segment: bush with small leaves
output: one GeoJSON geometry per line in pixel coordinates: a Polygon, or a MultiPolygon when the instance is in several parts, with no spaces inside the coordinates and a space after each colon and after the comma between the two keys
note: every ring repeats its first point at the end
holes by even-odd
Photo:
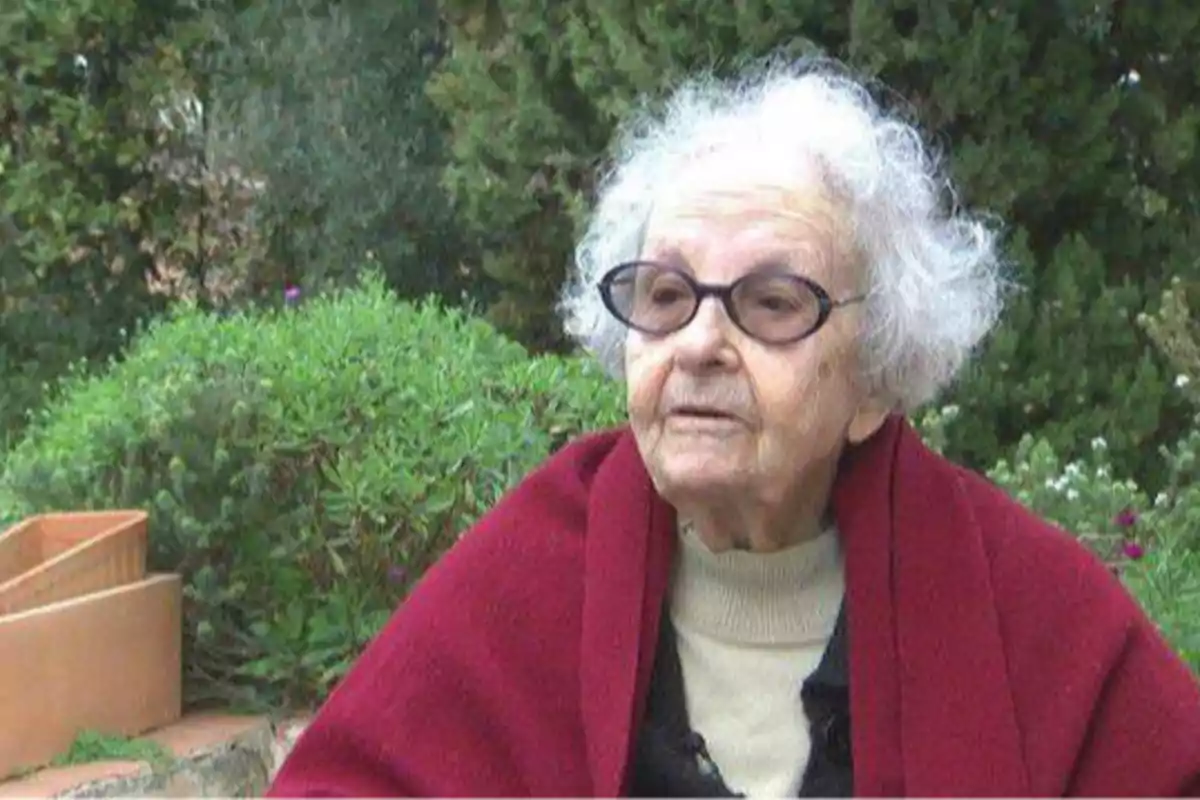
{"type": "Polygon", "coordinates": [[[1155,313],[1139,315],[1138,322],[1176,371],[1174,386],[1195,408],[1200,408],[1200,323],[1191,312],[1191,304],[1200,285],[1193,282],[1189,284],[1176,276],[1162,295],[1159,307],[1155,313]]]}
{"type": "Polygon", "coordinates": [[[26,437],[6,456],[0,494],[14,498],[21,511],[141,506],[151,512],[153,567],[185,574],[185,660],[188,703],[216,701],[259,708],[307,706],[320,700],[387,618],[412,582],[496,500],[571,435],[620,420],[623,395],[589,363],[552,357],[535,359],[482,321],[435,305],[401,303],[372,275],[358,289],[309,300],[296,299],[276,311],[217,316],[183,308],[137,337],[123,359],[98,376],[68,378],[57,400],[38,413],[26,437]]]}
{"type": "Polygon", "coordinates": [[[1160,449],[1167,476],[1164,488],[1137,521],[1153,544],[1134,568],[1128,569],[1126,578],[1132,590],[1164,632],[1194,668],[1200,671],[1200,326],[1192,312],[1187,283],[1176,279],[1164,293],[1158,310],[1138,320],[1177,372],[1173,387],[1197,410],[1189,430],[1174,447],[1160,449]]]}
{"type": "Polygon", "coordinates": [[[1145,546],[1135,525],[1135,510],[1147,506],[1145,494],[1133,480],[1116,478],[1110,461],[1107,443],[1101,438],[1092,440],[1089,458],[1064,463],[1047,441],[1027,435],[1020,442],[1012,461],[1001,460],[986,475],[1020,502],[1048,520],[1071,532],[1094,549],[1101,557],[1114,564],[1121,563],[1130,554],[1145,546]]]}
{"type": "Polygon", "coordinates": [[[960,408],[956,405],[951,404],[943,406],[930,405],[925,407],[920,414],[912,423],[927,447],[937,453],[942,454],[947,446],[950,426],[960,415],[960,408]]]}
{"type": "Polygon", "coordinates": [[[1200,481],[1200,423],[1192,432],[1173,448],[1164,453],[1168,466],[1169,484],[1155,499],[1154,503],[1135,522],[1145,530],[1143,536],[1150,542],[1142,558],[1125,570],[1125,578],[1132,591],[1171,642],[1196,671],[1200,673],[1200,481]]]}

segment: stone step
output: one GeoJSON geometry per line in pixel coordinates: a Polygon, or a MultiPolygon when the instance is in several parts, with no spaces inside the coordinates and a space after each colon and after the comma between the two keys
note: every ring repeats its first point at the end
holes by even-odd
{"type": "Polygon", "coordinates": [[[204,712],[187,715],[179,722],[146,734],[143,738],[157,742],[174,757],[169,764],[153,765],[149,762],[127,761],[107,761],[62,767],[49,767],[25,776],[0,783],[0,798],[215,797],[260,797],[303,729],[306,718],[273,719],[263,716],[245,716],[204,712]]]}

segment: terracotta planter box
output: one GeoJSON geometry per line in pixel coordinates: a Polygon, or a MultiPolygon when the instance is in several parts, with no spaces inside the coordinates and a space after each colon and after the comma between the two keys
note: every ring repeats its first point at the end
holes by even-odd
{"type": "Polygon", "coordinates": [[[142,510],[105,511],[43,514],[24,520],[0,535],[0,615],[17,612],[134,582],[145,576],[149,517],[142,510]]]}
{"type": "Polygon", "coordinates": [[[181,632],[182,580],[177,574],[157,574],[128,585],[0,617],[0,780],[18,770],[43,765],[66,751],[80,731],[87,730],[131,737],[178,720],[181,715],[181,632]]]}

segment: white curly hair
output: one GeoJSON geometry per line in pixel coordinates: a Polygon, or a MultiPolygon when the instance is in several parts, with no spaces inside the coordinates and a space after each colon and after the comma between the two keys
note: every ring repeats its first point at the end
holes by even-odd
{"type": "Polygon", "coordinates": [[[957,208],[949,180],[915,126],[882,107],[865,86],[834,61],[766,62],[730,81],[707,75],[692,79],[670,97],[663,114],[642,111],[628,120],[616,139],[615,161],[603,177],[594,209],[576,249],[575,262],[558,306],[566,332],[618,379],[624,375],[624,344],[629,331],[604,308],[597,285],[604,272],[619,264],[639,257],[650,214],[659,204],[679,202],[678,187],[704,185],[693,176],[705,164],[718,165],[725,190],[729,174],[742,176],[745,210],[754,210],[772,198],[812,192],[813,164],[846,216],[845,227],[864,270],[867,297],[859,353],[868,391],[907,412],[930,401],[953,380],[972,352],[996,325],[1005,295],[1004,265],[998,253],[998,229],[987,217],[957,208]]]}

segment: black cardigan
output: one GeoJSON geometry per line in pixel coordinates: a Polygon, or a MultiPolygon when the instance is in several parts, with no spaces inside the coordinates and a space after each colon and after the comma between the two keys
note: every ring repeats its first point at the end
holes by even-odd
{"type": "MultiPolygon", "coordinates": [[[[676,643],[676,631],[664,609],[646,711],[635,747],[629,796],[638,797],[744,797],[727,787],[701,736],[691,730],[686,710],[682,673],[676,643]]],[[[810,727],[812,747],[798,797],[850,797],[853,792],[849,705],[848,654],[846,636],[845,607],[843,603],[831,637],[819,665],[800,688],[800,696],[810,727]]]]}

